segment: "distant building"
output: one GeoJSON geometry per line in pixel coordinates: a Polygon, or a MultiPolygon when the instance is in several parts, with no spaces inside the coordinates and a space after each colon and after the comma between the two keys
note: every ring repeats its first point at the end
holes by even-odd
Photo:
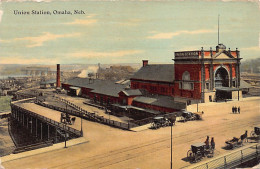
{"type": "Polygon", "coordinates": [[[56,87],[56,80],[54,79],[52,80],[44,81],[40,82],[40,87],[41,89],[52,88],[56,87]]]}

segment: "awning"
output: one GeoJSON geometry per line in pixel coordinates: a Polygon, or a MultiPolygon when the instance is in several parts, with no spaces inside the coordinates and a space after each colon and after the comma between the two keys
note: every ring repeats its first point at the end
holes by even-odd
{"type": "Polygon", "coordinates": [[[146,112],[157,115],[157,114],[161,114],[161,112],[153,110],[146,109],[142,108],[129,105],[122,105],[116,104],[112,104],[112,106],[118,107],[124,109],[128,108],[127,109],[129,110],[132,109],[140,111],[146,112]]]}
{"type": "Polygon", "coordinates": [[[70,89],[77,90],[81,89],[78,87],[70,87],[70,89]]]}
{"type": "Polygon", "coordinates": [[[123,109],[127,109],[125,108],[129,109],[133,106],[124,105],[116,104],[110,104],[113,106],[118,107],[123,109]]]}
{"type": "Polygon", "coordinates": [[[132,106],[131,105],[131,109],[132,109],[136,110],[150,113],[156,115],[161,114],[161,112],[159,111],[151,110],[138,107],[132,106]]]}
{"type": "Polygon", "coordinates": [[[216,88],[216,91],[236,91],[243,90],[241,88],[237,88],[223,87],[219,87],[221,88],[216,88]]]}

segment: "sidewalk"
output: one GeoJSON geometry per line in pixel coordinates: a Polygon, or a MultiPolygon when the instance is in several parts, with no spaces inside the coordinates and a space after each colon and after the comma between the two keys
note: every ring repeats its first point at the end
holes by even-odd
{"type": "MultiPolygon", "coordinates": [[[[199,111],[203,111],[202,110],[201,108],[209,106],[218,106],[222,104],[232,104],[234,105],[242,103],[246,101],[255,100],[259,100],[260,98],[260,97],[248,97],[246,98],[242,98],[238,101],[239,100],[235,100],[224,102],[225,101],[219,102],[211,102],[203,103],[199,103],[198,106],[199,111]]],[[[197,104],[194,104],[187,106],[187,110],[193,112],[197,112],[197,104]]]]}
{"type": "MultiPolygon", "coordinates": [[[[55,144],[54,144],[51,146],[43,148],[33,150],[20,153],[16,154],[12,154],[5,156],[1,157],[1,159],[2,163],[19,159],[31,156],[48,152],[53,151],[64,148],[64,142],[59,143],[55,144]]],[[[83,137],[79,137],[81,138],[74,139],[67,141],[67,147],[75,146],[76,145],[83,144],[89,142],[83,137]]]]}

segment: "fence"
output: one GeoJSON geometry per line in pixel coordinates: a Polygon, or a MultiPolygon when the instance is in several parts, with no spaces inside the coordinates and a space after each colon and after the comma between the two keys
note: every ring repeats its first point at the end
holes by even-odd
{"type": "Polygon", "coordinates": [[[68,113],[75,116],[82,117],[82,118],[98,122],[104,124],[123,129],[130,129],[130,128],[138,126],[138,125],[131,123],[124,123],[109,119],[105,118],[94,113],[92,113],[82,109],[82,108],[64,99],[57,97],[56,97],[58,100],[72,107],[77,110],[71,110],[52,105],[47,104],[42,102],[38,100],[35,100],[35,103],[45,107],[59,111],[68,113]]]}
{"type": "Polygon", "coordinates": [[[241,150],[236,151],[233,153],[223,156],[220,157],[216,159],[192,168],[193,167],[189,167],[189,168],[196,169],[223,169],[232,168],[237,166],[254,159],[259,159],[260,155],[260,151],[259,148],[260,148],[259,144],[255,144],[251,146],[241,150]]]}

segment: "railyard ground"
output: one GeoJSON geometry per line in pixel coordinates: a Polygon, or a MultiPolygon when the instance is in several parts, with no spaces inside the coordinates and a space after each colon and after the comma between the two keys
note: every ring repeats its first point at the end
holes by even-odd
{"type": "MultiPolygon", "coordinates": [[[[83,120],[83,126],[84,136],[89,142],[73,146],[66,148],[54,149],[50,151],[38,154],[31,156],[9,160],[3,160],[3,165],[6,169],[33,168],[59,168],[63,169],[70,168],[81,169],[86,168],[93,169],[97,168],[110,169],[161,169],[170,168],[170,127],[161,128],[157,130],[147,130],[136,132],[121,130],[97,123],[83,120]]],[[[184,123],[177,123],[173,128],[173,168],[180,168],[191,165],[186,159],[186,154],[192,143],[200,142],[204,142],[207,135],[215,138],[216,146],[215,157],[231,151],[223,149],[226,140],[234,137],[238,137],[247,130],[251,132],[254,126],[260,126],[260,97],[251,97],[236,101],[199,104],[199,111],[204,111],[203,121],[192,121],[184,123]],[[232,106],[240,106],[241,110],[241,114],[232,114],[232,106]]],[[[191,105],[188,109],[192,111],[196,111],[198,105],[191,105]]],[[[207,158],[202,159],[207,161],[207,158]]]]}

